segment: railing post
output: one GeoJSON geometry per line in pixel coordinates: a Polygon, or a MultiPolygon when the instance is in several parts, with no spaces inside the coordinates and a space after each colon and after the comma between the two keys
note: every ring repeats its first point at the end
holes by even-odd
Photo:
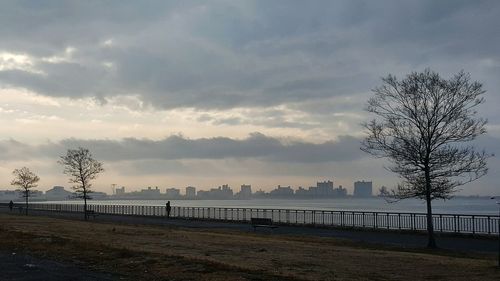
{"type": "Polygon", "coordinates": [[[472,233],[475,234],[475,217],[476,216],[472,215],[472,233]]]}
{"type": "Polygon", "coordinates": [[[439,215],[440,232],[442,233],[443,231],[443,221],[442,214],[439,215]]]}
{"type": "Polygon", "coordinates": [[[411,214],[412,226],[412,230],[415,230],[415,214],[413,214],[415,213],[411,214]]]}
{"type": "Polygon", "coordinates": [[[488,234],[491,234],[490,223],[490,216],[487,216],[487,228],[488,234]]]}

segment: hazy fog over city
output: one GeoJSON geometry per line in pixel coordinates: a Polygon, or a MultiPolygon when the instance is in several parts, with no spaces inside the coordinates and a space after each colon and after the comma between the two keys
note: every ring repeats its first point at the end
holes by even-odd
{"type": "MultiPolygon", "coordinates": [[[[46,190],[55,185],[69,186],[57,160],[67,149],[82,146],[90,149],[96,159],[103,163],[105,170],[94,183],[96,191],[111,193],[110,185],[127,186],[127,192],[155,185],[164,188],[194,186],[201,190],[228,184],[236,188],[243,184],[251,184],[254,191],[261,188],[268,191],[279,185],[309,187],[318,181],[331,180],[352,192],[353,182],[360,180],[373,181],[374,190],[383,185],[393,187],[398,181],[397,175],[384,170],[385,160],[376,159],[360,150],[360,142],[364,135],[360,124],[371,117],[364,109],[373,89],[381,84],[381,78],[391,74],[401,78],[411,72],[430,68],[447,78],[461,70],[470,73],[472,80],[483,83],[486,102],[480,106],[480,116],[488,119],[487,133],[475,142],[475,146],[497,155],[500,149],[500,28],[500,1],[317,1],[312,5],[306,1],[229,1],[123,1],[110,7],[106,2],[29,2],[13,1],[0,3],[0,189],[10,188],[12,170],[27,165],[41,177],[38,190],[46,190]]],[[[489,174],[462,188],[461,195],[488,195],[497,193],[500,176],[498,157],[489,158],[489,174]]]]}

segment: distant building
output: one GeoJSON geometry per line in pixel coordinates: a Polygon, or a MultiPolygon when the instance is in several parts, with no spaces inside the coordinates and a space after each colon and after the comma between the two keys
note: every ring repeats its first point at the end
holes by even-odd
{"type": "Polygon", "coordinates": [[[240,192],[237,195],[238,199],[250,199],[252,195],[251,185],[244,185],[246,184],[242,185],[241,186],[240,192]]]}
{"type": "Polygon", "coordinates": [[[51,200],[61,200],[74,199],[75,197],[75,193],[68,191],[62,186],[53,186],[53,188],[46,191],[45,194],[46,199],[50,201],[51,200]]]}
{"type": "Polygon", "coordinates": [[[103,200],[108,199],[108,195],[106,193],[102,192],[94,192],[90,193],[90,195],[91,199],[98,200],[103,200]]]}
{"type": "Polygon", "coordinates": [[[44,195],[43,191],[35,190],[30,190],[29,193],[30,193],[29,196],[32,197],[34,198],[32,199],[44,199],[44,195]]]}
{"type": "Polygon", "coordinates": [[[196,188],[191,186],[187,186],[189,187],[186,187],[185,192],[186,199],[195,199],[196,197],[196,188]]]}
{"type": "Polygon", "coordinates": [[[221,186],[217,188],[213,188],[208,191],[201,191],[203,190],[198,191],[198,198],[201,199],[233,199],[233,192],[231,188],[226,184],[221,186]]]}
{"type": "Polygon", "coordinates": [[[340,185],[337,189],[334,189],[335,196],[338,197],[346,197],[347,195],[347,190],[340,185]]]}
{"type": "Polygon", "coordinates": [[[354,191],[353,196],[358,197],[371,197],[372,195],[372,182],[360,181],[358,181],[354,183],[354,191]]]}
{"type": "Polygon", "coordinates": [[[328,181],[318,182],[316,186],[312,186],[307,189],[300,187],[295,191],[295,196],[301,198],[325,198],[344,197],[347,195],[347,191],[340,186],[339,188],[334,188],[334,182],[329,180],[328,181]]]}
{"type": "Polygon", "coordinates": [[[270,192],[269,195],[272,197],[293,197],[294,193],[293,189],[289,186],[282,186],[278,185],[278,187],[270,192]]]}
{"type": "Polygon", "coordinates": [[[154,189],[150,187],[146,188],[148,189],[142,189],[139,193],[140,196],[147,198],[158,198],[161,194],[159,188],[157,187],[154,189]]]}
{"type": "Polygon", "coordinates": [[[0,201],[7,201],[7,202],[11,200],[14,201],[20,200],[22,197],[21,193],[19,191],[11,190],[0,190],[0,201]]]}
{"type": "Polygon", "coordinates": [[[268,194],[264,191],[260,189],[259,190],[255,192],[253,196],[256,198],[265,198],[268,194]]]}
{"type": "Polygon", "coordinates": [[[209,191],[204,190],[200,190],[198,191],[197,192],[197,198],[200,199],[210,199],[209,191]]]}
{"type": "Polygon", "coordinates": [[[327,196],[333,194],[333,189],[334,189],[333,185],[333,181],[325,181],[323,182],[317,182],[317,186],[316,186],[318,194],[321,195],[325,195],[327,196]]]}
{"type": "Polygon", "coordinates": [[[123,185],[121,188],[117,188],[115,191],[115,195],[120,196],[121,196],[125,195],[126,191],[125,193],[125,188],[123,185]]]}
{"type": "Polygon", "coordinates": [[[309,190],[305,189],[301,186],[300,185],[296,191],[295,189],[295,195],[298,197],[309,197],[310,195],[310,194],[309,190]]]}
{"type": "Polygon", "coordinates": [[[331,181],[325,181],[323,182],[317,182],[317,186],[315,187],[309,187],[309,196],[314,197],[332,197],[334,194],[333,182],[331,181]]]}
{"type": "Polygon", "coordinates": [[[180,197],[180,190],[176,188],[167,188],[166,191],[166,197],[169,199],[179,199],[180,197]]]}

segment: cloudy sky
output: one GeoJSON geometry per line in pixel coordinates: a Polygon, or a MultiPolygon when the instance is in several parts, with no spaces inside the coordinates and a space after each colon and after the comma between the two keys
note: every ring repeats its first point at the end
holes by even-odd
{"type": "MultiPolygon", "coordinates": [[[[478,146],[496,154],[500,151],[500,27],[500,1],[490,1],[249,1],[222,0],[205,1],[1,1],[0,12],[0,188],[9,188],[13,168],[28,166],[41,176],[40,189],[45,190],[56,184],[69,186],[56,160],[68,149],[81,145],[90,148],[96,158],[104,163],[106,171],[96,182],[96,190],[110,192],[112,182],[131,190],[148,186],[181,187],[192,185],[204,189],[227,183],[235,188],[245,183],[267,190],[279,185],[308,186],[319,180],[332,179],[350,190],[354,180],[373,180],[376,188],[382,185],[393,186],[399,179],[384,169],[385,162],[370,157],[359,150],[359,143],[364,134],[359,123],[371,118],[363,109],[372,89],[380,85],[380,78],[389,74],[402,77],[410,72],[431,68],[447,78],[461,70],[470,72],[472,79],[484,83],[486,103],[481,107],[480,115],[488,119],[488,135],[477,141],[478,146]]],[[[494,157],[490,162],[490,173],[479,181],[463,187],[462,194],[498,194],[500,180],[499,161],[494,157]]]]}

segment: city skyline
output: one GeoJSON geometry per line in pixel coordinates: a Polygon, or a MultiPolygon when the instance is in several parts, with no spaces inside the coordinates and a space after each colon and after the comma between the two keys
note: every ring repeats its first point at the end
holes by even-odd
{"type": "MultiPolygon", "coordinates": [[[[311,186],[304,188],[300,186],[294,189],[290,186],[283,186],[279,185],[272,190],[266,191],[261,188],[252,190],[252,186],[248,184],[242,184],[238,190],[233,188],[227,184],[224,184],[214,188],[206,189],[198,189],[192,186],[188,186],[184,188],[176,188],[168,187],[163,189],[157,186],[144,188],[137,190],[127,190],[125,186],[117,187],[113,185],[111,194],[104,192],[91,192],[91,199],[103,200],[114,199],[122,200],[125,199],[150,199],[161,200],[192,199],[206,200],[257,199],[269,198],[288,199],[316,199],[335,198],[358,197],[371,197],[381,195],[374,192],[372,182],[370,181],[357,181],[353,183],[354,187],[351,195],[342,185],[335,187],[333,181],[316,182],[316,186],[311,186]]],[[[78,199],[76,193],[66,189],[64,186],[54,186],[44,192],[38,189],[30,191],[31,196],[35,201],[46,200],[71,200],[78,199]]],[[[0,201],[16,199],[21,195],[19,190],[0,190],[0,201]]]]}
{"type": "MultiPolygon", "coordinates": [[[[2,3],[0,15],[2,41],[0,51],[0,187],[10,187],[12,169],[27,166],[41,177],[39,186],[69,185],[57,160],[68,148],[87,147],[107,170],[95,180],[96,191],[107,191],[113,183],[126,186],[218,186],[222,182],[234,186],[245,182],[257,186],[272,187],[278,185],[306,186],[318,178],[335,178],[335,182],[348,188],[358,178],[367,178],[381,186],[394,187],[400,179],[384,169],[385,160],[374,159],[358,149],[364,134],[361,123],[371,118],[364,108],[373,88],[381,85],[380,78],[392,73],[398,77],[429,68],[447,78],[461,70],[470,73],[471,79],[484,84],[486,103],[480,106],[480,116],[488,119],[487,133],[472,144],[497,156],[500,149],[500,117],[498,113],[500,81],[500,35],[497,27],[500,16],[500,4],[493,1],[466,1],[372,2],[368,1],[352,2],[321,1],[313,5],[300,2],[220,1],[208,4],[195,1],[154,1],[147,4],[127,2],[117,7],[110,3],[87,2],[47,3],[43,5],[27,2],[2,3]]],[[[460,188],[459,195],[497,195],[500,178],[500,162],[496,156],[489,159],[489,175],[460,188]]]]}
{"type": "MultiPolygon", "coordinates": [[[[194,188],[195,192],[202,191],[208,191],[223,187],[228,187],[233,190],[243,188],[250,188],[253,193],[260,191],[266,192],[270,192],[280,187],[289,187],[295,191],[306,190],[316,187],[310,184],[302,185],[296,185],[290,184],[286,185],[282,184],[276,184],[272,186],[256,186],[249,183],[242,183],[233,185],[225,183],[213,186],[196,186],[192,185],[178,186],[153,185],[133,186],[134,187],[116,184],[112,184],[109,188],[98,187],[97,189],[93,188],[94,192],[103,193],[110,195],[114,195],[126,192],[140,192],[146,190],[156,189],[163,194],[171,190],[175,190],[180,191],[180,194],[185,195],[185,190],[188,189],[194,188]]],[[[374,182],[370,181],[366,181],[365,179],[353,181],[350,185],[344,186],[341,184],[334,183],[334,179],[325,179],[322,181],[316,181],[316,186],[328,183],[332,185],[332,188],[340,188],[345,190],[352,195],[354,191],[357,182],[367,182],[371,184],[374,182]]],[[[66,188],[69,192],[73,188],[67,184],[55,184],[57,185],[44,187],[38,186],[35,190],[44,192],[48,190],[52,190],[54,187],[58,187],[66,188]]],[[[11,191],[16,191],[16,187],[0,187],[0,190],[11,191]]],[[[378,186],[374,185],[374,195],[382,185],[378,186]]]]}

